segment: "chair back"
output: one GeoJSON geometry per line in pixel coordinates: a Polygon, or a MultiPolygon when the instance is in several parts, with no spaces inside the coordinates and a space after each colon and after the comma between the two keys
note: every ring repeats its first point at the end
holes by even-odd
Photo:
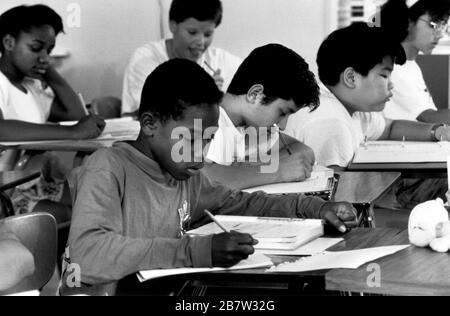
{"type": "Polygon", "coordinates": [[[57,226],[56,221],[52,215],[45,213],[32,213],[28,214],[9,217],[2,220],[5,225],[21,242],[33,255],[35,263],[35,270],[34,274],[24,279],[20,283],[4,292],[0,292],[0,295],[24,292],[34,290],[41,290],[49,281],[54,274],[57,257],[57,226]]]}

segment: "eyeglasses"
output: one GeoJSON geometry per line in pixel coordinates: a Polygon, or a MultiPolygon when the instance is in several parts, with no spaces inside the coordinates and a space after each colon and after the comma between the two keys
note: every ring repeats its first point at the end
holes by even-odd
{"type": "Polygon", "coordinates": [[[425,22],[433,29],[434,34],[439,35],[444,33],[448,34],[449,32],[449,27],[448,23],[443,23],[445,22],[439,23],[437,23],[421,18],[418,19],[425,22]]]}

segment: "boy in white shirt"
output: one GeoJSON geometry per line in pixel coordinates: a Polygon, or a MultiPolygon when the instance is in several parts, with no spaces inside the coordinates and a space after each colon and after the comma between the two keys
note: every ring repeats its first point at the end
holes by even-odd
{"type": "Polygon", "coordinates": [[[205,166],[206,173],[212,178],[236,189],[242,189],[272,183],[302,181],[309,177],[314,163],[314,154],[309,147],[286,135],[280,140],[278,128],[284,129],[289,115],[304,107],[313,108],[317,107],[319,99],[319,89],[314,76],[308,65],[300,55],[288,48],[278,44],[270,44],[255,49],[242,63],[233,79],[220,107],[219,129],[215,134],[206,157],[212,163],[205,166]]]}
{"type": "MultiPolygon", "coordinates": [[[[424,141],[450,140],[450,127],[409,121],[391,120],[384,118],[382,112],[386,103],[392,96],[393,85],[390,78],[395,63],[403,64],[406,59],[402,46],[397,41],[389,41],[380,28],[370,28],[367,24],[359,23],[334,32],[323,42],[319,50],[317,59],[320,78],[325,87],[321,99],[321,106],[314,112],[302,111],[291,116],[286,132],[313,148],[318,162],[330,166],[347,167],[358,147],[365,139],[372,140],[402,140],[404,136],[407,140],[424,141]]],[[[408,197],[398,201],[404,206],[414,204],[438,196],[445,197],[446,183],[440,180],[428,180],[427,186],[414,187],[414,194],[408,192],[408,197]]],[[[400,189],[403,193],[411,187],[407,186],[400,189]]]]}
{"type": "Polygon", "coordinates": [[[239,58],[219,48],[211,47],[214,36],[215,29],[221,24],[223,11],[221,0],[173,0],[169,13],[170,29],[173,35],[172,39],[165,39],[145,45],[136,50],[131,59],[125,73],[123,86],[122,105],[122,114],[129,115],[137,115],[143,86],[146,78],[156,67],[170,59],[177,58],[187,59],[196,62],[215,79],[216,83],[221,90],[225,91],[241,62],[239,58]]]}

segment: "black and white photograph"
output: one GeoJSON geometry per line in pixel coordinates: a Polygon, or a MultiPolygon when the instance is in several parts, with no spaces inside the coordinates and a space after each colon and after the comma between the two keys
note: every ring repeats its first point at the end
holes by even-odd
{"type": "Polygon", "coordinates": [[[450,296],[450,0],[2,0],[0,4],[0,296],[128,296],[150,297],[152,306],[163,314],[191,314],[262,313],[283,315],[310,297],[413,296],[450,296]]]}

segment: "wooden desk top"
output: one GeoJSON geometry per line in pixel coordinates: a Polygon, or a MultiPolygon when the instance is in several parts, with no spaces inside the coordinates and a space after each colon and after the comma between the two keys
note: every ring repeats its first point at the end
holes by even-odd
{"type": "Polygon", "coordinates": [[[82,140],[76,141],[72,140],[64,141],[58,141],[36,142],[30,142],[15,146],[0,146],[0,147],[10,149],[26,150],[49,151],[62,151],[79,152],[92,153],[101,148],[108,147],[112,147],[115,141],[120,141],[123,139],[106,139],[104,140],[82,140]]]}
{"type": "MultiPolygon", "coordinates": [[[[450,295],[450,253],[439,254],[429,249],[411,247],[393,255],[374,261],[380,266],[381,278],[381,288],[369,288],[367,282],[374,270],[368,271],[368,265],[364,265],[359,269],[355,270],[339,269],[330,271],[326,275],[326,290],[357,292],[391,295],[450,295]]],[[[407,231],[403,231],[396,229],[361,229],[355,230],[348,234],[345,241],[331,248],[332,251],[339,251],[381,246],[409,244],[407,231]]]]}
{"type": "Polygon", "coordinates": [[[30,173],[19,171],[8,171],[6,172],[0,172],[0,191],[5,191],[13,188],[17,186],[38,178],[41,176],[40,172],[30,173]]]}
{"type": "Polygon", "coordinates": [[[398,172],[388,172],[384,173],[376,172],[338,172],[340,177],[338,186],[334,201],[345,201],[353,203],[372,203],[379,198],[400,178],[401,174],[398,172]]]}

